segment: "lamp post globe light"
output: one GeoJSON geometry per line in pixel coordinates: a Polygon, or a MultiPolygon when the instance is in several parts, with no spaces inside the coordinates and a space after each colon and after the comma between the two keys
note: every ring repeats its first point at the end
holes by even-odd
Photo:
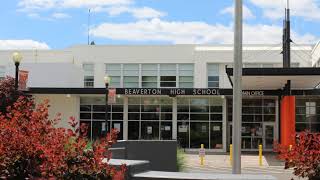
{"type": "Polygon", "coordinates": [[[106,90],[105,99],[106,100],[105,103],[105,131],[106,131],[105,133],[107,134],[109,130],[108,117],[108,98],[109,90],[109,86],[111,79],[109,75],[106,75],[104,78],[105,86],[106,90]]]}
{"type": "Polygon", "coordinates": [[[14,52],[12,56],[13,61],[15,65],[15,91],[19,90],[18,89],[18,86],[19,66],[22,59],[22,55],[18,52],[14,52]]]}

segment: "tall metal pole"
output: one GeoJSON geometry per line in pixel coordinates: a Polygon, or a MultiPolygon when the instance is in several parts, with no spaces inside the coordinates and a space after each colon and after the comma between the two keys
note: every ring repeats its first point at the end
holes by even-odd
{"type": "Polygon", "coordinates": [[[108,101],[109,87],[108,88],[109,84],[110,83],[105,83],[106,92],[105,97],[106,102],[105,103],[105,124],[106,124],[105,126],[106,130],[105,128],[106,134],[107,134],[109,130],[108,117],[108,110],[109,112],[108,107],[108,101]]]}
{"type": "Polygon", "coordinates": [[[18,87],[19,77],[19,67],[20,63],[19,62],[15,62],[15,91],[18,91],[18,87]]]}
{"type": "Polygon", "coordinates": [[[233,126],[232,141],[233,147],[232,174],[241,174],[241,137],[242,115],[242,86],[241,88],[242,80],[242,35],[243,31],[242,20],[242,0],[235,0],[235,14],[234,37],[234,62],[233,75],[234,79],[233,92],[233,126]]]}

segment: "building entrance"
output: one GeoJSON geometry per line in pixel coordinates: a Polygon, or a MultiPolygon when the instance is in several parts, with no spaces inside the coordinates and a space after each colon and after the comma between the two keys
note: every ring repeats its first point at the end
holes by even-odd
{"type": "MultiPolygon", "coordinates": [[[[266,99],[268,98],[260,99],[255,99],[249,98],[251,99],[243,99],[242,118],[242,124],[241,135],[242,133],[241,147],[243,151],[258,151],[259,145],[263,145],[263,149],[272,151],[273,147],[273,144],[276,139],[276,131],[277,133],[276,127],[277,117],[276,113],[277,109],[276,99],[266,99]]],[[[228,99],[228,122],[229,126],[227,134],[229,140],[229,144],[232,144],[232,99],[228,99]]]]}

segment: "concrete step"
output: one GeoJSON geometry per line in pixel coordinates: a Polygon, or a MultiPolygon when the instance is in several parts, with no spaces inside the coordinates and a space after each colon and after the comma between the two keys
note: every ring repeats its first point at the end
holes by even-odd
{"type": "Polygon", "coordinates": [[[149,172],[144,172],[136,174],[133,175],[131,179],[134,180],[276,180],[276,178],[272,176],[266,175],[253,175],[243,174],[239,175],[227,174],[220,174],[200,173],[192,173],[172,172],[152,171],[147,171],[149,172]]]}
{"type": "Polygon", "coordinates": [[[115,159],[110,159],[109,164],[110,165],[115,167],[119,167],[123,164],[125,164],[128,170],[127,171],[127,175],[129,176],[133,176],[131,175],[142,173],[150,170],[150,162],[148,161],[137,160],[133,160],[115,159]]]}

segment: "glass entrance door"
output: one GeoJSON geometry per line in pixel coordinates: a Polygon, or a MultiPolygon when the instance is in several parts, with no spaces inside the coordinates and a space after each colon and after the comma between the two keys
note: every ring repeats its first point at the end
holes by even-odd
{"type": "Polygon", "coordinates": [[[273,150],[274,139],[275,137],[275,132],[274,123],[264,123],[263,128],[263,148],[266,150],[273,150]]]}

